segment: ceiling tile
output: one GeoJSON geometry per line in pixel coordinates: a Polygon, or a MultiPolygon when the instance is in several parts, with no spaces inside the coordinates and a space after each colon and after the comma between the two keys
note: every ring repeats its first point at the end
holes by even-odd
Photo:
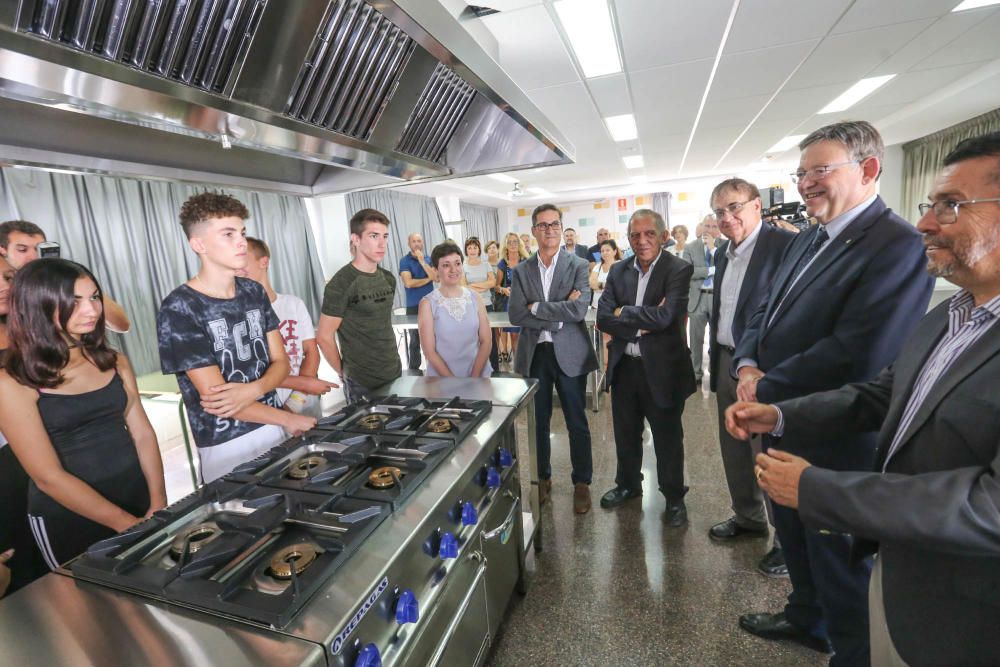
{"type": "Polygon", "coordinates": [[[821,2],[789,2],[785,0],[742,0],[725,49],[726,54],[759,49],[767,46],[807,40],[822,37],[849,4],[851,0],[825,0],[821,2]]]}
{"type": "Polygon", "coordinates": [[[626,75],[623,73],[586,80],[593,96],[602,117],[632,113],[632,106],[628,90],[626,75]]]}
{"type": "Polygon", "coordinates": [[[947,45],[918,63],[915,69],[926,69],[972,62],[1000,59],[1000,10],[995,10],[990,14],[982,18],[978,24],[947,45]]]}
{"type": "Polygon", "coordinates": [[[621,42],[628,69],[632,71],[708,58],[714,59],[732,7],[732,0],[699,0],[695,3],[688,0],[616,0],[615,5],[618,19],[621,42]]]}
{"type": "Polygon", "coordinates": [[[888,2],[884,0],[857,0],[842,20],[837,25],[833,33],[839,34],[857,31],[863,31],[876,27],[923,19],[940,17],[949,13],[961,0],[907,0],[903,2],[888,2]]]}
{"type": "Polygon", "coordinates": [[[841,82],[845,83],[844,90],[866,76],[899,49],[910,41],[932,23],[935,19],[926,19],[845,34],[832,36],[824,40],[818,48],[788,84],[787,89],[791,90],[841,82]]]}
{"type": "Polygon", "coordinates": [[[916,101],[941,89],[980,67],[977,62],[902,74],[897,76],[884,86],[862,101],[862,104],[877,106],[892,104],[904,104],[916,101]]]}
{"type": "Polygon", "coordinates": [[[711,59],[634,72],[630,76],[631,84],[635,99],[635,113],[642,141],[644,145],[661,137],[690,132],[712,64],[711,59]]]}
{"type": "Polygon", "coordinates": [[[980,10],[947,15],[939,19],[892,55],[869,75],[873,76],[903,73],[913,68],[983,21],[983,12],[980,10]]]}
{"type": "Polygon", "coordinates": [[[536,90],[532,94],[532,99],[545,116],[568,137],[577,149],[577,159],[581,160],[595,155],[602,156],[616,153],[617,149],[588,95],[583,83],[576,83],[536,90]]]}
{"type": "Polygon", "coordinates": [[[770,94],[728,100],[720,102],[710,102],[706,104],[699,122],[699,128],[711,129],[739,124],[745,127],[754,117],[769,98],[770,94]]]}
{"type": "Polygon", "coordinates": [[[712,102],[772,93],[788,76],[816,44],[819,40],[811,40],[724,56],[721,60],[708,99],[712,102]]]}
{"type": "Polygon", "coordinates": [[[563,41],[545,8],[540,5],[514,12],[496,14],[484,18],[483,22],[497,39],[499,48],[499,63],[511,78],[525,91],[578,81],[579,77],[573,65],[563,41]]]}

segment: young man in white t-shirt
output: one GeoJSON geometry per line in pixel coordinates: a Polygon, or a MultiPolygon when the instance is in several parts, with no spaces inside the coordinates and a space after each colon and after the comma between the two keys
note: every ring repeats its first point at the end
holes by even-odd
{"type": "Polygon", "coordinates": [[[279,321],[279,330],[290,365],[289,375],[276,390],[279,404],[297,413],[320,416],[319,397],[339,385],[318,378],[320,355],[310,314],[303,300],[294,295],[277,293],[271,285],[268,272],[271,256],[270,249],[263,240],[247,236],[248,262],[245,271],[236,273],[256,281],[263,286],[279,321]]]}

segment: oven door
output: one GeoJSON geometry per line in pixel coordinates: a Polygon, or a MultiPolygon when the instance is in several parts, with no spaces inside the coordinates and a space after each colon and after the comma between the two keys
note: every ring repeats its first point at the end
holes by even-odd
{"type": "Polygon", "coordinates": [[[523,527],[520,498],[511,490],[512,485],[508,484],[504,493],[497,495],[498,500],[483,521],[484,531],[481,535],[482,551],[488,560],[489,566],[486,573],[486,584],[490,630],[490,635],[495,636],[504,617],[506,608],[514,590],[521,578],[523,569],[521,548],[523,527]]]}

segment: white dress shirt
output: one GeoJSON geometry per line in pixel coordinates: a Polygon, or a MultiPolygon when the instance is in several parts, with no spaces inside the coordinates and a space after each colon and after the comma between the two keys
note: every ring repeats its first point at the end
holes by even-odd
{"type": "Polygon", "coordinates": [[[759,223],[747,238],[736,247],[732,241],[728,243],[726,251],[727,262],[726,269],[721,282],[715,289],[720,306],[717,333],[717,341],[721,346],[735,348],[735,340],[732,329],[736,309],[743,282],[763,223],[759,223]]]}
{"type": "MultiPolygon", "coordinates": [[[[550,267],[546,267],[542,259],[541,254],[537,255],[537,262],[545,301],[549,301],[549,294],[559,255],[559,250],[553,255],[550,267]]],[[[541,329],[537,343],[553,342],[551,331],[541,329]]],[[[538,304],[537,302],[531,305],[531,311],[533,315],[537,315],[538,304]]],[[[559,322],[559,328],[562,329],[562,322],[559,322]]]]}
{"type": "MultiPolygon", "coordinates": [[[[633,268],[639,273],[635,302],[635,307],[642,307],[645,293],[651,274],[663,251],[661,250],[651,264],[645,273],[641,270],[637,257],[633,262],[633,268]]],[[[627,345],[626,350],[626,354],[633,357],[641,357],[641,351],[638,341],[627,345]]],[[[642,336],[641,329],[637,334],[637,338],[642,336]]]]}

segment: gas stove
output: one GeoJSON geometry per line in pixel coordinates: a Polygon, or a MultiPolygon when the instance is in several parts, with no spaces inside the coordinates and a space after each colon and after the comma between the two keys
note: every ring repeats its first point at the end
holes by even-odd
{"type": "Polygon", "coordinates": [[[334,430],[358,434],[374,434],[413,435],[458,443],[479,425],[490,413],[493,405],[488,401],[464,400],[458,397],[447,400],[435,400],[420,398],[391,396],[355,403],[319,421],[316,431],[334,430]]]}
{"type": "Polygon", "coordinates": [[[219,481],[211,484],[128,531],[94,545],[71,566],[74,576],[149,594],[183,605],[253,621],[282,628],[353,552],[360,542],[390,514],[390,505],[371,500],[219,481]]]}

